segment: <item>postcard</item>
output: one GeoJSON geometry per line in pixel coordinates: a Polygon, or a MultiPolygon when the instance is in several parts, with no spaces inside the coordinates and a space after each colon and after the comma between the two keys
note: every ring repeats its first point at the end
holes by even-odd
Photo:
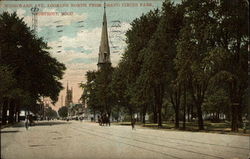
{"type": "Polygon", "coordinates": [[[245,0],[220,1],[212,0],[105,0],[36,0],[2,0],[0,4],[0,101],[1,127],[1,159],[8,159],[117,159],[198,159],[202,158],[221,159],[250,159],[250,111],[247,100],[249,95],[248,80],[249,27],[248,20],[249,2],[245,0]]]}

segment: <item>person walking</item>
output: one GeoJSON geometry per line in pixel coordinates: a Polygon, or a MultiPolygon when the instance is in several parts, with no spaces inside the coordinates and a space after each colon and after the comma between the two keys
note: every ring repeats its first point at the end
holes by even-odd
{"type": "Polygon", "coordinates": [[[27,115],[26,114],[25,120],[25,124],[26,130],[28,130],[29,124],[29,120],[27,115]]]}
{"type": "Polygon", "coordinates": [[[135,128],[136,119],[134,118],[130,119],[133,120],[131,122],[132,130],[136,129],[135,128]]]}

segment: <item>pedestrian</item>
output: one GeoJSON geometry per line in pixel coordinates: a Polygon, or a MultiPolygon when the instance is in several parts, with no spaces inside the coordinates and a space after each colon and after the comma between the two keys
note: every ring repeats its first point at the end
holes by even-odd
{"type": "Polygon", "coordinates": [[[25,120],[25,124],[26,130],[28,130],[29,124],[29,120],[27,115],[26,114],[25,120]]]}
{"type": "Polygon", "coordinates": [[[135,122],[136,122],[135,118],[132,118],[131,121],[132,130],[136,129],[135,128],[135,122]]]}
{"type": "Polygon", "coordinates": [[[102,125],[101,122],[101,118],[99,114],[98,117],[98,122],[100,126],[102,125]]]}

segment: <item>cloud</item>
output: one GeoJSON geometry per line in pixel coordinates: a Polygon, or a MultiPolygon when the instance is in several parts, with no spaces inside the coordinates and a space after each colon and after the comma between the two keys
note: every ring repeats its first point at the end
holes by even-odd
{"type": "MultiPolygon", "coordinates": [[[[83,63],[87,63],[91,62],[88,60],[94,60],[98,58],[99,48],[101,36],[101,27],[96,27],[98,28],[88,29],[83,29],[77,32],[75,37],[62,36],[62,37],[55,41],[50,42],[48,43],[50,47],[53,47],[51,51],[54,57],[55,56],[59,60],[65,63],[72,63],[72,60],[77,58],[82,59],[86,59],[86,61],[82,60],[83,63]],[[58,49],[61,50],[61,53],[57,53],[58,49]],[[58,48],[58,46],[63,46],[59,49],[58,48]]],[[[120,40],[116,40],[115,42],[117,46],[119,46],[121,50],[120,49],[120,54],[112,54],[112,47],[111,50],[111,58],[115,58],[115,63],[117,63],[118,59],[124,51],[124,49],[126,45],[125,41],[120,40]]],[[[120,30],[122,30],[122,32],[126,32],[130,27],[130,23],[122,23],[120,30]]],[[[121,38],[125,39],[125,35],[123,33],[121,38]]],[[[110,39],[110,41],[114,40],[116,39],[110,39]]],[[[97,61],[92,61],[95,62],[97,61]]]]}
{"type": "Polygon", "coordinates": [[[83,30],[78,32],[75,37],[70,37],[64,36],[59,39],[58,41],[49,42],[48,45],[53,48],[50,51],[54,57],[55,57],[60,61],[66,64],[72,64],[74,60],[77,61],[77,59],[81,59],[76,63],[81,63],[80,61],[82,61],[82,63],[95,63],[97,61],[100,41],[101,28],[93,28],[95,29],[87,30],[83,30]],[[62,46],[62,48],[58,49],[58,45],[62,46]],[[57,53],[58,50],[61,50],[61,53],[57,53]],[[76,48],[70,50],[69,48],[76,48]],[[82,51],[84,52],[82,54],[81,50],[82,51]]]}
{"type": "Polygon", "coordinates": [[[27,12],[23,9],[17,9],[16,12],[19,17],[24,17],[26,13],[27,12]]]}
{"type": "Polygon", "coordinates": [[[8,8],[6,11],[9,13],[14,13],[16,11],[18,17],[22,18],[25,17],[26,11],[24,9],[20,9],[20,8],[16,10],[14,9],[8,8]]]}

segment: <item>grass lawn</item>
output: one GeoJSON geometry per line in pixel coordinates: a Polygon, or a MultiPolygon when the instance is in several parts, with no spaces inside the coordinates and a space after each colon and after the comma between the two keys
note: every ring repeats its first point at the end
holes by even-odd
{"type": "MultiPolygon", "coordinates": [[[[239,132],[231,132],[230,125],[231,127],[230,122],[227,122],[213,123],[209,121],[204,121],[204,128],[206,129],[199,132],[208,132],[215,133],[228,134],[245,135],[250,136],[250,126],[249,122],[247,125],[247,129],[246,133],[243,133],[243,129],[241,129],[240,127],[239,132]]],[[[183,130],[182,125],[184,123],[180,122],[179,124],[180,128],[179,129],[175,129],[175,124],[172,122],[163,122],[163,126],[159,128],[157,123],[147,123],[144,125],[143,123],[139,122],[136,123],[136,126],[139,126],[143,128],[161,129],[170,130],[187,131],[191,131],[195,132],[199,131],[198,129],[198,125],[197,121],[195,122],[186,122],[186,128],[187,129],[183,130]]],[[[111,124],[118,125],[131,125],[131,123],[129,122],[115,122],[111,124]]]]}

